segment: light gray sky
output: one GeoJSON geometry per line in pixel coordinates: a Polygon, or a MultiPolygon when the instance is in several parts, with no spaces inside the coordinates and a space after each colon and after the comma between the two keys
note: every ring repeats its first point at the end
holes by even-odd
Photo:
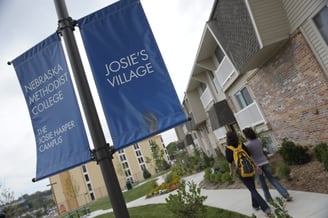
{"type": "MultiPolygon", "coordinates": [[[[46,186],[49,182],[48,178],[32,184],[31,179],[35,177],[36,163],[36,151],[34,135],[27,107],[13,66],[8,66],[7,62],[12,60],[56,31],[58,21],[53,0],[0,0],[0,103],[0,140],[0,184],[14,192],[17,198],[26,193],[30,194],[50,188],[46,186]]],[[[141,0],[145,12],[163,57],[180,100],[182,101],[196,53],[199,45],[205,24],[210,15],[214,0],[141,0]]],[[[78,19],[115,2],[115,0],[66,0],[69,15],[74,19],[78,19]]],[[[165,144],[176,140],[176,135],[172,129],[162,134],[165,144]]],[[[104,132],[109,143],[111,142],[108,129],[104,124],[104,132]]],[[[100,113],[101,122],[105,123],[104,116],[100,113]]],[[[86,71],[89,72],[89,67],[85,66],[86,71]]]]}

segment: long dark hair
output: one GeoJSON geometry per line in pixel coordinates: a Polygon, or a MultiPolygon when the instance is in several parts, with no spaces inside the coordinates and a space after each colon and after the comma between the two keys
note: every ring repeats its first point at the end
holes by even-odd
{"type": "Polygon", "coordinates": [[[231,145],[235,147],[237,147],[239,143],[239,139],[236,133],[232,131],[228,131],[226,134],[226,142],[228,146],[231,145]]]}
{"type": "Polygon", "coordinates": [[[242,131],[246,138],[252,140],[257,138],[257,136],[255,132],[254,132],[252,128],[246,128],[242,130],[242,131]]]}

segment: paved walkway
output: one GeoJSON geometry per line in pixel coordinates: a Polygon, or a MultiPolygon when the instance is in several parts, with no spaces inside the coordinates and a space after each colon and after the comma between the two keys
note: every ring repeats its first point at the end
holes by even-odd
{"type": "MultiPolygon", "coordinates": [[[[250,216],[254,213],[258,218],[265,217],[263,211],[254,211],[251,206],[250,192],[246,189],[221,189],[211,190],[201,189],[201,195],[208,197],[204,203],[206,205],[233,211],[250,216]]],[[[316,193],[295,191],[289,190],[290,195],[292,196],[294,200],[285,204],[289,214],[294,218],[328,218],[328,195],[316,193]]],[[[155,204],[166,203],[165,199],[170,194],[175,193],[173,192],[158,196],[147,199],[144,197],[137,199],[126,204],[128,208],[151,204],[155,204]]],[[[203,179],[203,172],[184,178],[187,181],[192,181],[198,185],[203,179]]],[[[100,210],[92,212],[87,218],[95,217],[102,214],[112,212],[112,208],[108,210],[100,210]]],[[[270,190],[273,198],[280,197],[279,193],[275,190],[270,190]]],[[[261,190],[258,191],[262,194],[261,190]]]]}

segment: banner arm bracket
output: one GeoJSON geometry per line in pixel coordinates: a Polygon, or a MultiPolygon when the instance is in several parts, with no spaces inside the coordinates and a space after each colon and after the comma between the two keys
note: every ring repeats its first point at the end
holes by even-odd
{"type": "Polygon", "coordinates": [[[77,21],[72,19],[71,17],[66,17],[68,18],[65,18],[58,20],[57,34],[62,35],[62,32],[63,30],[68,28],[72,30],[73,32],[75,29],[76,24],[77,26],[77,21]]]}
{"type": "Polygon", "coordinates": [[[109,145],[110,144],[106,143],[105,146],[102,146],[99,148],[92,149],[90,152],[91,152],[91,158],[92,160],[97,162],[98,165],[100,161],[106,159],[113,159],[114,147],[109,145]]]}

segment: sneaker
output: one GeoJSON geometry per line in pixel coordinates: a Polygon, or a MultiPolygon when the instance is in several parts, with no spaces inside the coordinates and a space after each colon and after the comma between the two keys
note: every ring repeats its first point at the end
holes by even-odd
{"type": "Polygon", "coordinates": [[[270,209],[269,209],[265,211],[266,217],[270,217],[269,218],[273,217],[273,215],[270,209]]]}
{"type": "Polygon", "coordinates": [[[283,198],[285,198],[287,202],[289,202],[293,200],[293,198],[288,194],[283,198]]]}

